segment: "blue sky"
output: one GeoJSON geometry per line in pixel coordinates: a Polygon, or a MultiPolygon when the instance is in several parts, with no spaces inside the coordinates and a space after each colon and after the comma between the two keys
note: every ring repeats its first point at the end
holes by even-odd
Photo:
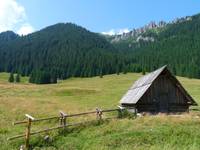
{"type": "Polygon", "coordinates": [[[39,30],[47,26],[61,22],[72,22],[82,26],[92,31],[97,32],[103,32],[112,30],[116,32],[120,30],[136,28],[142,26],[147,23],[151,21],[161,21],[159,20],[169,21],[174,19],[177,17],[185,16],[200,13],[200,1],[196,0],[130,0],[0,0],[0,25],[0,31],[9,30],[13,30],[21,34],[26,34],[34,31],[39,30]],[[15,17],[12,13],[18,14],[15,17]],[[1,11],[8,11],[5,13],[1,11]],[[11,18],[10,20],[6,18],[11,18]]]}

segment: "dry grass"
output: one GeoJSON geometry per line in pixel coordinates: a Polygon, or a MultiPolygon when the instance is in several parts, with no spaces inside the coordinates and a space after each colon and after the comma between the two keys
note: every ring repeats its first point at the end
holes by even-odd
{"type": "MultiPolygon", "coordinates": [[[[109,75],[102,78],[97,77],[91,78],[73,78],[63,81],[59,81],[59,84],[43,85],[36,85],[27,83],[27,78],[22,78],[23,83],[17,84],[12,84],[7,82],[8,74],[0,72],[0,143],[3,143],[2,149],[12,149],[17,147],[24,142],[21,139],[11,144],[5,140],[8,136],[24,131],[24,128],[18,127],[13,128],[11,125],[14,120],[23,120],[25,112],[36,117],[42,117],[58,115],[58,111],[62,110],[68,113],[72,113],[83,112],[93,110],[97,107],[104,108],[115,108],[118,104],[119,100],[135,80],[139,78],[142,75],[131,73],[124,75],[109,75]]],[[[199,113],[194,113],[177,116],[172,115],[170,116],[162,115],[141,117],[134,120],[130,119],[112,120],[100,125],[90,125],[86,128],[82,127],[67,133],[64,135],[56,132],[52,133],[55,140],[49,145],[42,142],[38,136],[31,141],[34,146],[46,149],[98,149],[124,149],[184,149],[198,149],[200,144],[200,131],[198,131],[200,122],[198,117],[199,113]]],[[[200,101],[200,80],[194,79],[189,79],[180,77],[179,80],[199,104],[200,101]]],[[[47,122],[34,127],[34,129],[50,126],[54,126],[56,122],[47,122]]]]}

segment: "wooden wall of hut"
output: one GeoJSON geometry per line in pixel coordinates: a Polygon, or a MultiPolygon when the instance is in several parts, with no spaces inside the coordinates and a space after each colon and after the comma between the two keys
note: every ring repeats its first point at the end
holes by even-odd
{"type": "Polygon", "coordinates": [[[136,109],[137,107],[138,112],[165,112],[163,113],[172,112],[187,112],[189,108],[189,106],[187,102],[187,99],[180,89],[179,89],[174,81],[174,80],[168,71],[164,71],[153,83],[149,89],[147,91],[136,104],[136,109]]]}

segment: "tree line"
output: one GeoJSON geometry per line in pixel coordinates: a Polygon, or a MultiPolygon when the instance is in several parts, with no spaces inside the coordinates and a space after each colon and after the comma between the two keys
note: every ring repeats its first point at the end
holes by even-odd
{"type": "MultiPolygon", "coordinates": [[[[124,56],[111,44],[103,37],[97,33],[93,33],[83,28],[71,23],[65,24],[57,24],[46,28],[42,30],[29,35],[20,37],[18,36],[13,36],[14,33],[10,33],[8,34],[15,38],[6,38],[0,45],[0,71],[19,73],[23,76],[30,76],[30,82],[39,84],[50,83],[56,83],[58,79],[66,79],[70,77],[83,77],[102,76],[106,74],[118,73],[121,72],[124,65],[124,56]]],[[[6,37],[8,37],[7,33],[4,33],[6,37]]]]}
{"type": "Polygon", "coordinates": [[[159,34],[145,33],[147,37],[148,34],[155,35],[155,42],[149,42],[139,41],[138,46],[129,47],[117,44],[115,45],[109,42],[101,35],[89,31],[81,27],[71,23],[63,24],[57,24],[46,28],[42,30],[29,35],[20,37],[11,32],[0,34],[0,72],[9,72],[18,73],[22,76],[30,76],[29,82],[40,84],[51,83],[56,83],[58,79],[66,79],[70,77],[87,77],[98,76],[102,77],[106,74],[134,72],[141,72],[152,71],[163,65],[167,65],[174,74],[194,78],[200,78],[200,15],[192,16],[192,21],[183,22],[178,24],[170,24],[161,32],[159,34]]]}
{"type": "Polygon", "coordinates": [[[132,54],[133,61],[136,62],[139,67],[150,71],[154,70],[160,66],[164,65],[168,65],[170,69],[175,75],[184,76],[191,78],[200,78],[200,15],[193,16],[191,21],[186,21],[181,23],[175,24],[169,24],[164,31],[159,34],[156,38],[156,42],[151,42],[144,46],[134,50],[132,54]]]}

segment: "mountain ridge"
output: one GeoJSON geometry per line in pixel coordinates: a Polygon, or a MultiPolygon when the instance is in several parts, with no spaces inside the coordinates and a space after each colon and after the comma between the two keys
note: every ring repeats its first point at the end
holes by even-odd
{"type": "Polygon", "coordinates": [[[70,23],[59,23],[45,28],[25,36],[20,36],[10,31],[6,32],[0,34],[0,61],[0,72],[17,72],[23,75],[30,76],[30,82],[37,83],[53,83],[57,82],[57,79],[65,79],[71,77],[87,77],[98,76],[103,77],[104,74],[107,74],[132,72],[151,71],[163,65],[167,64],[173,73],[177,75],[191,77],[200,78],[200,70],[198,66],[200,63],[200,43],[200,15],[199,14],[189,17],[184,17],[168,24],[162,23],[158,26],[153,22],[144,30],[137,31],[142,33],[137,35],[139,40],[136,39],[132,40],[134,34],[131,32],[127,34],[133,36],[130,38],[126,38],[118,42],[113,42],[102,34],[92,32],[78,25],[70,23]],[[189,55],[191,59],[187,59],[189,55]],[[153,39],[148,39],[150,37],[153,39]]]}
{"type": "MultiPolygon", "coordinates": [[[[150,30],[155,29],[155,30],[161,28],[163,28],[170,24],[176,24],[188,21],[191,21],[192,19],[192,17],[191,16],[187,16],[185,17],[177,18],[169,22],[166,22],[162,20],[157,23],[154,21],[152,21],[147,24],[143,26],[138,28],[134,28],[128,32],[126,33],[111,35],[112,36],[106,35],[108,39],[110,37],[112,39],[111,42],[119,42],[121,40],[126,40],[126,39],[131,37],[136,38],[140,36],[146,32],[150,30]]],[[[139,40],[138,38],[137,41],[139,40]]]]}
{"type": "Polygon", "coordinates": [[[18,72],[23,75],[27,75],[32,77],[30,81],[34,83],[42,83],[43,77],[48,79],[44,83],[52,82],[56,82],[56,78],[65,79],[72,76],[83,76],[83,77],[107,74],[115,72],[115,66],[110,64],[114,64],[116,60],[115,53],[113,56],[113,51],[117,54],[117,50],[103,37],[95,33],[89,31],[77,25],[70,23],[60,23],[48,27],[41,30],[25,36],[21,36],[4,44],[0,45],[0,71],[14,72],[18,72]]]}

